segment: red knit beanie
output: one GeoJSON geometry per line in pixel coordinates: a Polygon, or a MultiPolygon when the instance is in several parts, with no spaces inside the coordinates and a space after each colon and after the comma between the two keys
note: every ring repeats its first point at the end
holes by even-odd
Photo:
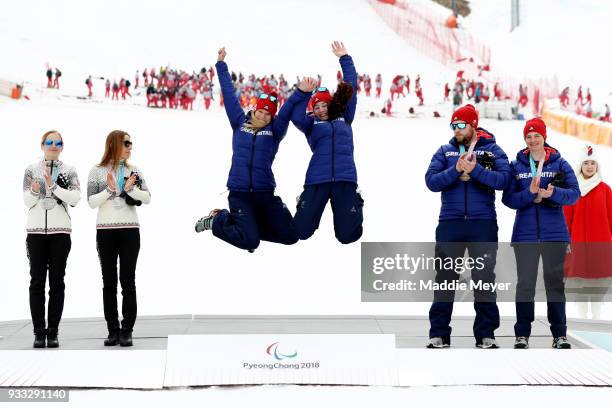
{"type": "Polygon", "coordinates": [[[464,106],[457,109],[453,114],[451,118],[451,123],[458,120],[463,121],[470,125],[475,129],[478,127],[478,113],[473,105],[469,104],[464,106]]]}
{"type": "Polygon", "coordinates": [[[311,100],[310,98],[309,104],[314,110],[314,105],[319,102],[324,102],[328,104],[329,104],[332,99],[332,97],[329,91],[327,90],[323,90],[325,91],[318,91],[312,95],[311,100]]]}
{"type": "Polygon", "coordinates": [[[546,141],[546,124],[541,118],[537,117],[527,121],[525,125],[523,133],[525,139],[529,132],[538,132],[546,141]]]}
{"type": "Polygon", "coordinates": [[[277,94],[271,91],[266,98],[258,97],[256,104],[256,110],[260,109],[268,112],[273,117],[275,116],[277,109],[277,94]],[[273,102],[270,97],[275,97],[273,102]]]}

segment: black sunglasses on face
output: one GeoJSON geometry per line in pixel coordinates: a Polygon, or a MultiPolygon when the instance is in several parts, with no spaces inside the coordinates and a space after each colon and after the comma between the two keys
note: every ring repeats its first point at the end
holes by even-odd
{"type": "Polygon", "coordinates": [[[131,141],[127,140],[122,142],[124,143],[123,144],[125,148],[127,148],[132,147],[133,143],[131,141]]]}

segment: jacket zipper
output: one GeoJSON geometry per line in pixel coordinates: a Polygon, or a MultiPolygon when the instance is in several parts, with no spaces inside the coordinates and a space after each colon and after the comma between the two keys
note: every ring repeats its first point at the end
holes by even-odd
{"type": "Polygon", "coordinates": [[[330,124],[332,128],[332,159],[331,163],[332,169],[331,167],[332,178],[332,182],[335,182],[335,129],[332,121],[330,124]]]}
{"type": "Polygon", "coordinates": [[[536,232],[538,242],[540,242],[540,227],[539,208],[539,204],[536,203],[535,205],[536,213],[536,228],[537,234],[536,232]]]}
{"type": "Polygon", "coordinates": [[[463,182],[464,186],[464,220],[467,220],[468,213],[467,202],[467,182],[463,182]]]}
{"type": "Polygon", "coordinates": [[[253,164],[256,138],[259,131],[257,131],[253,134],[253,138],[251,150],[251,155],[249,168],[250,178],[250,182],[249,191],[253,193],[253,164]]]}
{"type": "MultiPolygon", "coordinates": [[[[45,209],[45,234],[49,233],[48,232],[48,211],[49,210],[45,209]]],[[[50,175],[52,178],[54,161],[52,160],[51,162],[50,175]]],[[[50,186],[46,186],[47,190],[49,187],[50,186]]]]}

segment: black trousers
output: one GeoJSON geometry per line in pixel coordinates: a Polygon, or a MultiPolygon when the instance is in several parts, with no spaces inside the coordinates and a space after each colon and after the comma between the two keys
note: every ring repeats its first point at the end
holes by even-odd
{"type": "Polygon", "coordinates": [[[27,253],[30,264],[30,272],[29,301],[34,330],[42,330],[46,329],[45,314],[45,293],[47,270],[49,274],[48,328],[58,329],[63,310],[65,293],[64,278],[67,258],[71,248],[71,239],[69,234],[62,233],[60,234],[28,234],[26,240],[27,253]]]}
{"type": "Polygon", "coordinates": [[[122,317],[121,328],[125,330],[132,330],[136,320],[137,312],[135,273],[140,244],[139,228],[123,228],[119,229],[97,230],[97,250],[101,265],[103,282],[103,293],[104,315],[109,331],[120,329],[117,304],[117,297],[118,275],[122,291],[122,317]],[[116,265],[119,258],[119,273],[116,265]]]}
{"type": "Polygon", "coordinates": [[[535,318],[535,306],[534,302],[540,257],[542,260],[543,274],[547,303],[547,315],[553,337],[566,336],[567,328],[565,307],[566,303],[564,281],[564,262],[568,243],[560,242],[545,242],[543,243],[517,243],[513,244],[517,266],[516,312],[517,320],[514,327],[516,336],[524,336],[529,337],[531,333],[531,325],[535,318]]]}

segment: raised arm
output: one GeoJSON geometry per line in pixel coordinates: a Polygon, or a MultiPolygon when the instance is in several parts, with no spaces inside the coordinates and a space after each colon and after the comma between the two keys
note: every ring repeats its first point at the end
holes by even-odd
{"type": "Polygon", "coordinates": [[[350,125],[354,119],[356,110],[357,96],[357,86],[358,76],[352,58],[348,53],[345,46],[342,42],[335,41],[332,45],[332,52],[339,58],[343,76],[343,81],[352,85],[353,89],[353,95],[345,110],[344,118],[350,125]]]}
{"type": "Polygon", "coordinates": [[[235,88],[230,76],[227,64],[224,61],[226,54],[225,48],[223,46],[218,52],[218,60],[215,66],[217,71],[218,78],[219,80],[224,101],[224,105],[228,118],[233,129],[241,125],[245,119],[245,115],[237,97],[235,92],[235,88]]]}
{"type": "Polygon", "coordinates": [[[305,77],[300,83],[298,87],[291,96],[296,95],[296,101],[290,116],[292,122],[300,131],[306,135],[310,134],[313,125],[314,119],[312,115],[307,115],[306,112],[307,106],[311,96],[312,91],[316,88],[317,80],[310,77],[305,77]]]}

